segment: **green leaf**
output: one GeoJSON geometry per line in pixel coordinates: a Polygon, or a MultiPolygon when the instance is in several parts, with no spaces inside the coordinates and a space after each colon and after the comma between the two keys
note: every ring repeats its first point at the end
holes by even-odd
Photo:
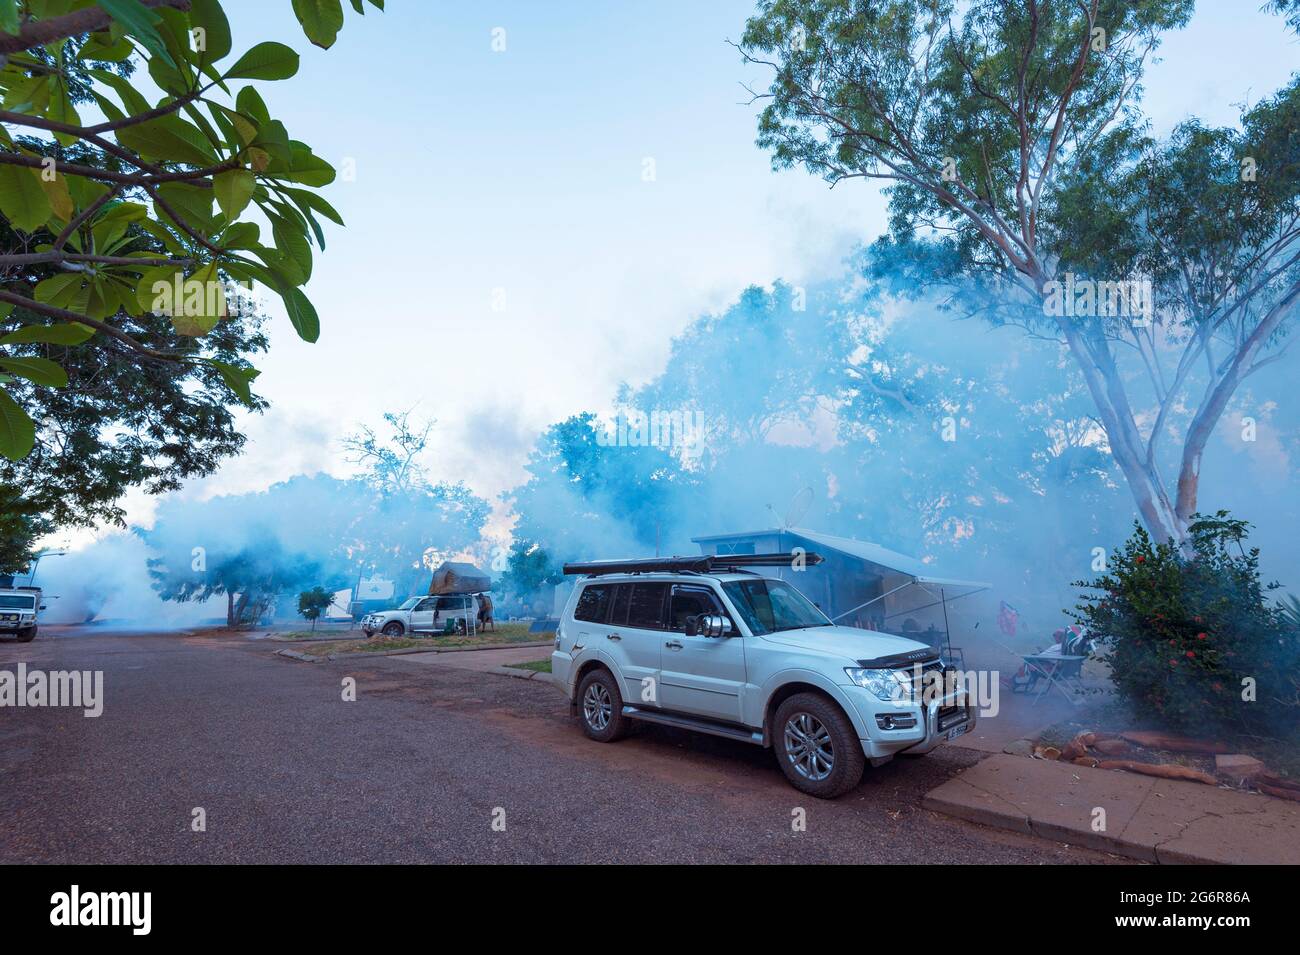
{"type": "Polygon", "coordinates": [[[147,8],[138,0],[97,0],[98,6],[107,12],[115,20],[122,24],[126,32],[140,40],[150,53],[172,66],[176,65],[166,48],[164,41],[157,29],[157,25],[162,19],[147,8]]]}
{"type": "Polygon", "coordinates": [[[254,86],[244,86],[236,96],[236,108],[238,112],[251,119],[260,126],[270,122],[270,115],[264,101],[254,86]]]}
{"type": "Polygon", "coordinates": [[[254,175],[249,169],[236,169],[216,175],[213,180],[213,188],[218,204],[228,220],[235,221],[251,199],[256,183],[254,175]]]}
{"type": "Polygon", "coordinates": [[[151,106],[141,93],[125,78],[111,72],[102,70],[88,70],[91,76],[113,89],[122,101],[124,109],[131,115],[139,115],[149,111],[151,106]]]}
{"type": "Polygon", "coordinates": [[[295,330],[304,341],[313,343],[318,340],[320,328],[318,316],[311,302],[299,288],[291,287],[278,289],[286,307],[287,312],[295,330]]]}
{"type": "Polygon", "coordinates": [[[283,44],[271,41],[266,41],[256,45],[244,54],[224,75],[226,79],[239,78],[269,80],[287,79],[295,75],[298,70],[299,58],[296,52],[283,44]]]}
{"type": "Polygon", "coordinates": [[[121,144],[147,158],[180,162],[202,167],[216,164],[217,157],[209,142],[199,129],[174,113],[145,122],[115,130],[115,135],[121,144]]]}
{"type": "Polygon", "coordinates": [[[65,387],[68,382],[66,371],[55,362],[45,358],[35,357],[0,357],[0,367],[14,374],[25,378],[37,384],[53,387],[65,387]]]}
{"type": "Polygon", "coordinates": [[[40,173],[29,168],[3,164],[0,168],[0,212],[16,228],[29,233],[41,227],[50,217],[52,211],[49,200],[38,179],[40,173]]]}
{"type": "Polygon", "coordinates": [[[18,0],[0,0],[0,29],[11,35],[17,35],[20,31],[20,13],[18,0]]]}
{"type": "MultiPolygon", "coordinates": [[[[201,188],[182,183],[167,183],[158,187],[158,193],[191,227],[206,235],[210,235],[213,230],[213,212],[212,207],[214,190],[201,188]]],[[[171,217],[159,207],[154,211],[161,217],[167,215],[167,220],[171,222],[171,217]]]]}
{"type": "Polygon", "coordinates": [[[228,55],[231,49],[231,35],[228,20],[218,0],[191,0],[190,21],[193,28],[203,30],[203,62],[212,63],[228,55]]]}
{"type": "Polygon", "coordinates": [[[149,313],[170,316],[174,309],[176,297],[184,298],[183,286],[178,287],[177,276],[181,276],[183,283],[183,274],[181,268],[174,266],[160,266],[145,270],[142,274],[136,289],[138,309],[127,309],[134,314],[149,313]]]}
{"type": "Polygon", "coordinates": [[[199,269],[185,280],[183,301],[178,303],[171,316],[173,326],[180,335],[197,337],[210,332],[227,313],[225,293],[218,271],[218,264],[214,261],[199,269]]]}
{"type": "Polygon", "coordinates": [[[236,365],[218,360],[209,360],[208,363],[218,371],[226,384],[246,405],[253,406],[253,400],[250,387],[252,382],[260,375],[260,371],[254,368],[236,365]]]}
{"type": "Polygon", "coordinates": [[[81,48],[77,55],[77,59],[84,62],[91,61],[121,62],[129,58],[134,52],[134,48],[130,42],[124,38],[113,39],[107,31],[93,33],[90,38],[81,48]]]}
{"type": "Polygon", "coordinates": [[[290,187],[282,187],[282,191],[292,199],[301,209],[315,211],[341,226],[345,224],[339,213],[325,199],[314,193],[307,190],[290,187]]]}
{"type": "Polygon", "coordinates": [[[337,173],[330,164],[315,155],[304,145],[297,143],[292,143],[290,167],[288,172],[273,170],[272,174],[277,178],[301,183],[305,185],[318,188],[333,183],[337,173]]]}
{"type": "Polygon", "coordinates": [[[43,175],[37,175],[37,182],[43,190],[54,214],[64,222],[70,222],[76,210],[69,190],[67,177],[57,172],[53,178],[47,178],[43,175]]]}
{"type": "Polygon", "coordinates": [[[307,37],[313,44],[326,49],[332,46],[344,22],[344,16],[340,0],[292,0],[293,9],[307,37]]]}
{"type": "Polygon", "coordinates": [[[32,420],[7,392],[0,391],[0,454],[13,461],[20,460],[28,454],[34,445],[35,437],[35,426],[32,420]]]}
{"type": "Polygon", "coordinates": [[[28,325],[0,337],[0,345],[38,343],[70,346],[82,344],[94,335],[95,330],[89,326],[77,323],[65,323],[56,325],[28,325]]]}

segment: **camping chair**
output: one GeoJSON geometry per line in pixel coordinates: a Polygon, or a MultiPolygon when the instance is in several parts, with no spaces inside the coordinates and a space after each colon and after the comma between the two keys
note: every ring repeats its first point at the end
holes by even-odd
{"type": "Polygon", "coordinates": [[[1029,681],[1024,691],[1033,695],[1035,704],[1054,687],[1071,703],[1077,705],[1082,703],[1085,691],[1082,681],[1082,667],[1088,656],[1038,653],[1021,655],[1029,681]]]}

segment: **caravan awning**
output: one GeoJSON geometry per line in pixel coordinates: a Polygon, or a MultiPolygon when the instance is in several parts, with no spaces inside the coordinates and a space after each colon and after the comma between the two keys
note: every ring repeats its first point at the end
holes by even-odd
{"type": "Polygon", "coordinates": [[[912,578],[913,582],[945,588],[950,587],[963,588],[972,593],[991,588],[989,583],[935,576],[928,572],[927,565],[911,557],[898,553],[876,544],[851,538],[845,538],[799,528],[792,528],[784,532],[806,539],[824,549],[832,549],[877,565],[887,570],[912,578]]]}

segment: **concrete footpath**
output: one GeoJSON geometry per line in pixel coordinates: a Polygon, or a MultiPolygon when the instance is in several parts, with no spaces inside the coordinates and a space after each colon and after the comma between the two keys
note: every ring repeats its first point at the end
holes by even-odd
{"type": "Polygon", "coordinates": [[[549,641],[541,645],[452,651],[422,652],[403,655],[396,658],[404,663],[424,664],[451,667],[548,682],[551,674],[524,669],[510,665],[549,659],[552,645],[549,641]]]}
{"type": "Polygon", "coordinates": [[[923,802],[925,808],[982,824],[1158,863],[1300,864],[1300,805],[1273,797],[1193,783],[1007,755],[993,755],[929,792],[923,802]]]}

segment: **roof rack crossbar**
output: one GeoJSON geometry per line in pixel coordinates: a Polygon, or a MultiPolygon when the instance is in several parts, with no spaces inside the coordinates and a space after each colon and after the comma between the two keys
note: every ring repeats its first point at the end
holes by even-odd
{"type": "Polygon", "coordinates": [[[626,574],[655,572],[709,574],[732,568],[794,566],[798,564],[815,565],[824,559],[815,552],[740,555],[708,555],[693,557],[644,558],[636,559],[565,563],[562,574],[596,576],[607,574],[626,574]]]}

